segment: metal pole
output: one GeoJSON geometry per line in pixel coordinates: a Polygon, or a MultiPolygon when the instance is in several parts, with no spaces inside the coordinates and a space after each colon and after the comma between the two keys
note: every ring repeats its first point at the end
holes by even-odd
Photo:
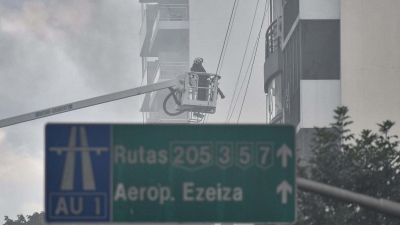
{"type": "Polygon", "coordinates": [[[297,187],[302,190],[312,192],[323,195],[329,197],[341,200],[348,202],[355,203],[381,213],[400,218],[400,205],[399,203],[380,198],[376,198],[361,194],[350,191],[344,189],[321,183],[309,180],[303,178],[297,177],[297,187]]]}
{"type": "Polygon", "coordinates": [[[273,15],[272,16],[273,10],[273,5],[272,1],[274,0],[270,0],[269,4],[270,12],[270,18],[269,25],[273,24],[272,23],[273,15]]]}

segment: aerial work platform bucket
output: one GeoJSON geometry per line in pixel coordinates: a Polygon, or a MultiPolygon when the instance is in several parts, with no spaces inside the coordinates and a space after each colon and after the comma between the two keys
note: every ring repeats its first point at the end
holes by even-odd
{"type": "Polygon", "coordinates": [[[184,77],[184,89],[180,97],[180,101],[181,103],[178,110],[186,110],[188,109],[193,112],[204,113],[209,113],[213,114],[216,110],[217,99],[218,95],[218,82],[221,77],[216,74],[201,72],[187,72],[184,77]]]}

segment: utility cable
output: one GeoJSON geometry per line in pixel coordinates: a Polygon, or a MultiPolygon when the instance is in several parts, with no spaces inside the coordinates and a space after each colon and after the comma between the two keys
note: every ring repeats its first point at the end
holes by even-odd
{"type": "Polygon", "coordinates": [[[267,3],[266,1],[264,11],[263,18],[260,29],[258,36],[258,37],[255,49],[255,53],[253,59],[253,63],[251,69],[250,74],[247,85],[245,92],[245,94],[242,103],[239,114],[237,121],[238,124],[240,119],[241,114],[245,99],[246,99],[248,89],[251,78],[254,62],[258,47],[260,36],[263,26],[266,15],[267,9],[267,3]]]}
{"type": "MultiPolygon", "coordinates": [[[[241,93],[245,82],[249,73],[250,68],[254,63],[255,56],[258,44],[260,32],[256,41],[256,45],[254,46],[252,54],[250,58],[250,61],[246,70],[245,76],[241,85],[239,92],[232,110],[230,116],[229,114],[228,123],[229,123],[232,117],[235,110],[241,93]]],[[[262,22],[263,23],[264,22],[265,14],[265,10],[264,12],[264,16],[262,22]]],[[[262,25],[264,24],[260,24],[262,25]]]]}
{"type": "MultiPolygon", "coordinates": [[[[239,3],[239,0],[235,0],[232,8],[231,15],[229,21],[227,30],[225,36],[221,52],[219,60],[217,67],[216,74],[219,74],[221,68],[223,63],[226,51],[226,47],[228,44],[230,37],[231,32],[232,30],[233,24],[237,10],[237,7],[239,3]]],[[[206,114],[204,120],[203,119],[203,124],[207,122],[208,120],[208,114],[206,114]]]]}
{"type": "Polygon", "coordinates": [[[255,48],[254,48],[250,58],[250,61],[246,70],[245,76],[241,85],[240,88],[239,92],[232,110],[230,115],[228,119],[228,123],[229,123],[232,117],[237,105],[239,99],[240,93],[241,93],[245,82],[249,74],[250,67],[251,67],[255,52],[255,48]]]}
{"type": "MultiPolygon", "coordinates": [[[[241,107],[239,111],[239,114],[237,122],[238,123],[241,113],[243,105],[243,103],[246,97],[247,93],[247,91],[251,77],[252,69],[253,69],[254,61],[256,53],[257,48],[254,48],[252,55],[252,59],[250,63],[248,68],[251,68],[249,74],[246,74],[246,76],[241,86],[240,91],[240,93],[242,89],[246,79],[247,79],[247,75],[249,75],[247,82],[245,93],[243,98],[241,107]]],[[[229,119],[230,120],[233,114],[233,111],[229,119]]],[[[235,106],[236,108],[237,101],[235,102],[235,106]]],[[[258,45],[258,41],[256,41],[256,45],[258,45]]],[[[237,100],[239,99],[238,97],[237,100]]]]}
{"type": "Polygon", "coordinates": [[[236,92],[240,78],[242,71],[242,70],[244,63],[248,48],[249,43],[251,36],[251,35],[253,28],[254,22],[256,17],[256,13],[258,8],[259,2],[259,0],[258,0],[256,5],[254,14],[250,30],[248,38],[245,49],[245,52],[242,61],[240,69],[236,82],[233,95],[232,97],[228,111],[228,115],[225,122],[226,123],[228,122],[228,118],[231,110],[232,108],[233,102],[235,98],[236,92]]]}
{"type": "Polygon", "coordinates": [[[224,52],[226,51],[226,47],[229,40],[231,30],[232,30],[233,23],[236,13],[238,4],[238,0],[235,0],[231,13],[230,19],[228,25],[228,26],[224,40],[224,41],[221,52],[217,68],[216,73],[217,75],[220,71],[220,64],[222,68],[223,58],[224,52]]]}

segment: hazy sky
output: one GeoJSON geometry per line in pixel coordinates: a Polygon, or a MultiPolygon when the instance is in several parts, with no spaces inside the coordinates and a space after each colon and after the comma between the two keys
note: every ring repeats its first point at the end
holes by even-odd
{"type": "MultiPolygon", "coordinates": [[[[141,82],[141,59],[139,55],[139,32],[141,24],[140,1],[124,0],[76,0],[60,1],[44,0],[40,1],[0,0],[0,96],[2,100],[0,107],[0,119],[6,118],[55,106],[139,86],[141,82]]],[[[15,220],[18,213],[25,215],[44,210],[44,125],[48,122],[94,122],[111,123],[115,122],[142,123],[143,117],[139,110],[143,96],[135,97],[20,124],[0,129],[0,219],[7,215],[15,220]]],[[[222,75],[221,86],[227,98],[218,102],[217,113],[209,117],[209,123],[224,123],[226,118],[234,87],[239,71],[239,65],[243,58],[246,42],[257,0],[247,0],[239,5],[235,22],[227,49],[227,55],[221,71],[222,75]]],[[[255,64],[240,123],[265,123],[265,96],[263,89],[264,35],[268,24],[264,24],[255,64]]],[[[214,8],[222,8],[213,13],[226,13],[219,16],[224,19],[217,20],[224,29],[212,31],[216,42],[222,43],[228,23],[233,0],[204,1],[203,5],[213,3],[214,8]]],[[[260,1],[253,32],[243,70],[243,75],[260,27],[265,1],[260,1]]],[[[200,52],[205,59],[204,67],[212,73],[216,63],[207,61],[207,58],[219,58],[222,46],[206,49],[206,53],[200,52]]],[[[242,100],[240,99],[234,116],[231,121],[236,123],[237,114],[242,100]]]]}

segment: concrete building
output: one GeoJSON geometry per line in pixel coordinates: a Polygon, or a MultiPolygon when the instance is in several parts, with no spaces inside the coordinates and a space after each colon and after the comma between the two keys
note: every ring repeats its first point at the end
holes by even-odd
{"type": "MultiPolygon", "coordinates": [[[[139,0],[142,5],[142,26],[140,31],[142,66],[142,72],[144,80],[143,85],[174,78],[178,74],[184,71],[189,71],[195,57],[204,57],[204,67],[207,72],[214,73],[220,69],[221,80],[220,87],[227,97],[223,100],[219,99],[216,113],[209,116],[209,123],[219,123],[224,122],[228,112],[230,100],[233,96],[236,78],[239,72],[255,9],[258,8],[256,20],[244,65],[246,66],[250,58],[251,50],[255,43],[261,23],[265,4],[262,0],[256,8],[256,0],[239,3],[235,21],[226,54],[224,54],[224,60],[219,64],[222,49],[234,1],[194,0],[139,0]]],[[[186,123],[193,122],[193,115],[183,114],[178,117],[169,117],[162,111],[162,102],[168,90],[146,95],[141,110],[145,115],[147,123],[164,123],[168,122],[179,123],[186,123]]],[[[265,120],[263,116],[265,109],[262,90],[262,76],[258,76],[251,81],[249,90],[258,90],[256,96],[248,94],[241,121],[251,123],[256,121],[265,120]]],[[[254,64],[254,74],[262,75],[262,67],[263,61],[261,57],[254,64]]],[[[260,55],[263,51],[261,42],[259,46],[260,55]]],[[[241,107],[237,106],[235,114],[241,107]]]]}
{"type": "MultiPolygon", "coordinates": [[[[140,0],[142,7],[142,24],[140,32],[140,42],[141,50],[140,55],[142,58],[142,73],[143,85],[155,83],[175,78],[190,68],[189,61],[189,15],[188,0],[169,0],[161,1],[140,0]]],[[[187,113],[172,117],[167,115],[162,108],[164,99],[170,90],[163,90],[146,94],[140,111],[145,112],[145,119],[147,123],[189,123],[190,117],[187,113]]],[[[170,101],[167,108],[173,110],[173,102],[170,101]]]]}
{"type": "MultiPolygon", "coordinates": [[[[272,0],[273,6],[270,15],[273,21],[266,34],[266,58],[264,66],[264,90],[267,96],[267,123],[288,123],[294,125],[297,129],[297,143],[301,156],[308,158],[312,131],[315,126],[321,127],[329,125],[333,120],[333,110],[340,105],[348,106],[350,110],[349,114],[354,122],[351,128],[354,133],[359,134],[362,129],[370,129],[377,131],[376,123],[389,119],[395,121],[400,121],[400,98],[395,97],[400,83],[400,47],[399,43],[400,37],[400,2],[396,0],[372,1],[354,0],[350,1],[328,0],[272,0]]],[[[393,130],[395,134],[399,134],[400,129],[397,125],[393,130]]]]}
{"type": "MultiPolygon", "coordinates": [[[[220,24],[214,22],[216,18],[205,17],[205,12],[211,15],[212,4],[202,4],[196,1],[182,0],[140,0],[142,7],[142,24],[140,32],[141,50],[140,55],[142,58],[142,72],[143,84],[148,84],[161,82],[167,80],[173,79],[182,74],[189,71],[194,58],[198,57],[200,52],[202,57],[209,54],[203,51],[215,52],[216,46],[221,46],[220,41],[216,41],[215,35],[211,35],[214,30],[222,30],[214,25],[221,26],[220,24]],[[192,41],[195,39],[200,41],[192,41]]],[[[144,99],[141,109],[146,114],[146,123],[197,123],[202,122],[206,114],[197,112],[185,112],[176,116],[168,116],[163,108],[163,102],[170,90],[162,90],[147,94],[144,99]]],[[[175,112],[175,104],[172,99],[168,102],[167,111],[171,112],[175,112]]],[[[206,99],[211,99],[211,86],[209,86],[209,97],[206,99]]],[[[213,15],[219,15],[216,10],[213,15]]],[[[206,61],[211,59],[213,57],[207,57],[206,61]]],[[[213,62],[219,62],[216,58],[213,62]]],[[[223,40],[223,37],[217,40],[223,40]]]]}
{"type": "Polygon", "coordinates": [[[266,58],[264,66],[264,90],[267,96],[267,123],[275,124],[286,123],[294,125],[297,129],[297,145],[300,150],[300,157],[308,157],[309,153],[308,148],[314,126],[327,126],[332,121],[333,111],[340,103],[340,0],[273,0],[270,15],[273,21],[266,32],[266,58]]]}
{"type": "Polygon", "coordinates": [[[353,0],[349,1],[341,0],[341,103],[349,107],[350,115],[354,121],[351,129],[358,134],[363,129],[370,129],[374,131],[379,130],[376,124],[388,119],[397,122],[392,130],[392,134],[400,135],[400,99],[398,93],[400,81],[400,1],[396,0],[367,1],[359,0],[353,0]]]}

